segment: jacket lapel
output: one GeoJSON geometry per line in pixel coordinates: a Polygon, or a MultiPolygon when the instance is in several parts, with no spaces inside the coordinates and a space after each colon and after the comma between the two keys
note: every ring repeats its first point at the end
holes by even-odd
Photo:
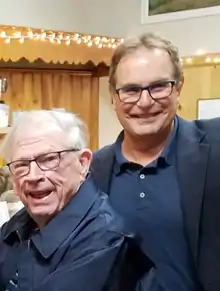
{"type": "Polygon", "coordinates": [[[199,129],[194,122],[188,122],[179,118],[179,124],[177,154],[177,163],[178,167],[177,172],[181,195],[182,207],[187,236],[196,266],[197,266],[198,246],[200,219],[202,207],[203,196],[205,184],[207,164],[210,147],[205,138],[205,132],[199,129]]]}
{"type": "Polygon", "coordinates": [[[114,152],[114,145],[110,145],[101,149],[93,155],[93,160],[91,166],[91,174],[93,179],[95,183],[101,191],[107,194],[109,194],[110,189],[110,185],[112,176],[115,157],[114,152]]]}

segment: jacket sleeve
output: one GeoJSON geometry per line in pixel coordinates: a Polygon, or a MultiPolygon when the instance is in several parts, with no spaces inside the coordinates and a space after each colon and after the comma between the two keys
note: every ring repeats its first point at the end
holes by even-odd
{"type": "Polygon", "coordinates": [[[43,291],[41,290],[50,291],[112,291],[119,291],[119,280],[120,276],[121,264],[123,264],[124,256],[126,249],[126,239],[122,236],[114,240],[111,245],[105,248],[91,252],[84,256],[76,260],[69,260],[68,263],[59,268],[48,276],[36,287],[28,291],[43,291]]]}

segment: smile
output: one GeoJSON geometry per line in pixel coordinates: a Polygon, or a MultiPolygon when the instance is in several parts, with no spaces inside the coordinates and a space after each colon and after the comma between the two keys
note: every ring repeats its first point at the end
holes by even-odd
{"type": "Polygon", "coordinates": [[[31,192],[29,194],[30,196],[35,199],[42,199],[46,198],[50,195],[52,191],[42,191],[40,192],[33,192],[35,193],[31,192]]]}
{"type": "Polygon", "coordinates": [[[131,114],[131,118],[142,119],[146,119],[154,117],[160,114],[160,112],[155,112],[157,113],[152,113],[145,115],[134,115],[136,114],[132,115],[131,114]]]}

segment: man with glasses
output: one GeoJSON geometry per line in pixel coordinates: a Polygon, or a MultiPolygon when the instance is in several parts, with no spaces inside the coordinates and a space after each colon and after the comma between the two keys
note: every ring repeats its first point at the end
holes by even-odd
{"type": "Polygon", "coordinates": [[[68,113],[42,110],[23,113],[12,127],[3,145],[1,153],[7,162],[12,175],[14,190],[21,200],[25,207],[0,228],[0,291],[52,291],[61,290],[70,291],[74,290],[79,291],[91,290],[96,291],[115,291],[120,290],[120,279],[122,274],[124,259],[124,254],[127,248],[127,240],[131,235],[124,235],[122,222],[109,205],[107,196],[96,189],[88,172],[92,156],[91,152],[86,146],[86,129],[83,123],[75,115],[68,113]]]}
{"type": "MultiPolygon", "coordinates": [[[[220,291],[220,278],[219,274],[220,266],[220,181],[219,177],[220,161],[220,119],[202,121],[198,120],[190,122],[184,120],[176,115],[181,91],[184,81],[180,57],[177,48],[168,40],[153,34],[147,33],[136,38],[127,40],[117,47],[112,57],[109,74],[109,88],[114,108],[123,130],[119,135],[115,143],[107,146],[95,153],[92,164],[92,175],[98,187],[109,195],[112,206],[124,219],[127,229],[135,233],[135,246],[143,253],[138,258],[131,255],[129,260],[141,268],[136,268],[136,276],[141,278],[141,290],[148,291],[166,290],[171,291],[196,291],[201,290],[220,291]],[[149,258],[154,265],[149,273],[141,262],[145,256],[149,258]]],[[[127,275],[132,272],[128,268],[127,275]]]]}

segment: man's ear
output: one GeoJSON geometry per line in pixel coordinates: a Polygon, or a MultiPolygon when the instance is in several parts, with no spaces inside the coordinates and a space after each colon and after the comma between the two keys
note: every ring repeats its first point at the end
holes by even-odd
{"type": "Polygon", "coordinates": [[[115,98],[116,100],[115,96],[116,98],[115,94],[116,96],[115,90],[112,86],[112,85],[109,84],[108,87],[110,95],[111,101],[112,106],[113,104],[113,109],[115,109],[115,98]]]}
{"type": "Polygon", "coordinates": [[[82,169],[82,175],[86,176],[89,170],[92,159],[92,153],[90,149],[83,149],[81,152],[79,162],[80,160],[80,162],[82,169]]]}
{"type": "Polygon", "coordinates": [[[184,76],[182,76],[178,83],[177,82],[176,89],[179,95],[181,92],[182,88],[184,84],[184,76]]]}

